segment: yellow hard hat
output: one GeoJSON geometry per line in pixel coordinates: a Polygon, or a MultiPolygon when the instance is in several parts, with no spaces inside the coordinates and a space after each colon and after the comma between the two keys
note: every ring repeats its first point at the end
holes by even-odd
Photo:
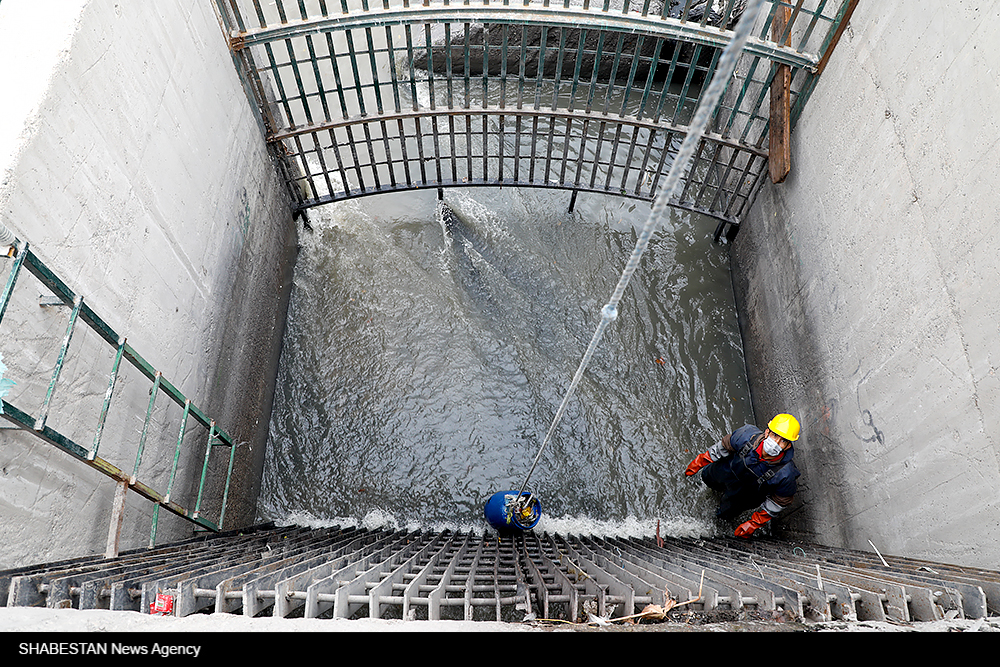
{"type": "Polygon", "coordinates": [[[768,426],[769,430],[788,441],[796,441],[800,433],[800,425],[794,416],[787,414],[778,414],[769,422],[768,426]]]}

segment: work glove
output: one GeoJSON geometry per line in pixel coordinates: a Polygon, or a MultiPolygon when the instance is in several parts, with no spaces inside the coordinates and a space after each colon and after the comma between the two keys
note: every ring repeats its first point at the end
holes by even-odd
{"type": "Polygon", "coordinates": [[[713,461],[708,451],[700,454],[690,463],[685,471],[685,476],[691,476],[695,474],[703,468],[713,462],[713,461]]]}
{"type": "Polygon", "coordinates": [[[745,522],[736,528],[734,535],[738,537],[748,538],[758,529],[771,520],[771,516],[765,511],[761,509],[754,512],[749,520],[745,522]]]}

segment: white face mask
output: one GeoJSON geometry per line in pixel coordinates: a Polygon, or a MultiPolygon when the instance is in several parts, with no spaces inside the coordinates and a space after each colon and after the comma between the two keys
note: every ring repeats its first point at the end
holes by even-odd
{"type": "Polygon", "coordinates": [[[763,441],[763,452],[770,457],[775,457],[781,454],[783,450],[780,444],[772,438],[768,437],[763,441]]]}

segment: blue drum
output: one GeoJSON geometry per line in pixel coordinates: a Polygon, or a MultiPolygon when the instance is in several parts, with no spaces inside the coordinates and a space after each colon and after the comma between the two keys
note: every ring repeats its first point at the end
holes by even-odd
{"type": "Polygon", "coordinates": [[[499,531],[530,530],[537,524],[541,516],[540,502],[534,495],[526,507],[520,507],[518,500],[519,491],[515,490],[496,492],[487,502],[484,509],[485,518],[489,524],[499,531]]]}

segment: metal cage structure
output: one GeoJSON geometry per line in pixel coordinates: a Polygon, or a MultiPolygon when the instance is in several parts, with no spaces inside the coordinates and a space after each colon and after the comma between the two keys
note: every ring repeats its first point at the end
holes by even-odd
{"type": "MultiPolygon", "coordinates": [[[[604,0],[602,5],[585,0],[462,1],[342,0],[339,5],[323,0],[215,0],[234,60],[258,116],[266,139],[283,170],[296,210],[363,196],[419,189],[482,186],[555,188],[571,191],[570,209],[581,191],[652,201],[687,130],[691,116],[746,3],[739,0],[643,0],[604,0]]],[[[767,175],[775,125],[794,125],[858,0],[766,2],[739,65],[672,205],[718,219],[716,237],[734,234],[767,175]]]]}

